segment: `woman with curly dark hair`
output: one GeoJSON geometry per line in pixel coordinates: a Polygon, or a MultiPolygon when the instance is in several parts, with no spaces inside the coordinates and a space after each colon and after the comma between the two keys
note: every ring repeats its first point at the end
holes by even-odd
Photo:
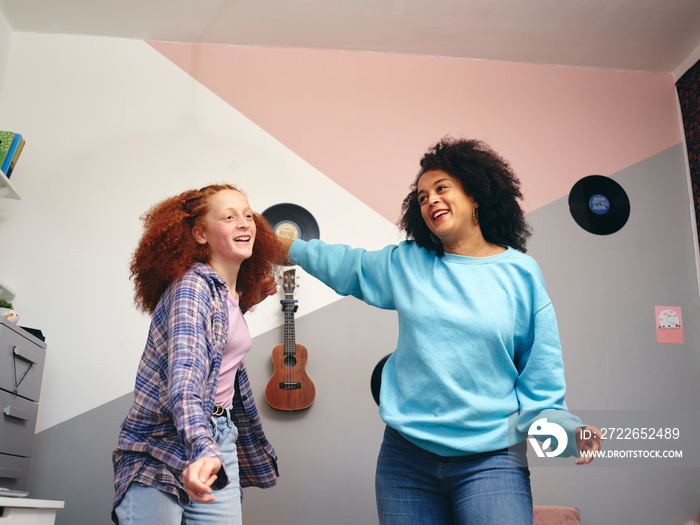
{"type": "Polygon", "coordinates": [[[138,368],[133,405],[122,424],[118,445],[113,455],[115,494],[112,517],[116,524],[182,523],[242,524],[240,490],[246,486],[269,487],[275,485],[277,474],[276,454],[262,430],[243,360],[252,343],[243,312],[277,290],[271,275],[283,261],[282,247],[264,219],[252,211],[246,197],[234,186],[223,184],[187,191],[153,206],[144,217],[144,232],[132,260],[131,269],[137,306],[153,315],[147,342],[138,368]]]}
{"type": "MultiPolygon", "coordinates": [[[[531,524],[533,519],[525,440],[531,427],[550,430],[553,423],[563,430],[552,437],[559,455],[578,456],[580,451],[600,448],[599,430],[586,426],[566,409],[563,362],[555,315],[536,262],[523,252],[529,232],[520,203],[520,183],[506,161],[481,141],[444,139],[428,150],[421,161],[421,168],[404,202],[400,224],[409,239],[373,253],[340,245],[326,245],[320,241],[282,240],[292,261],[342,295],[352,295],[372,305],[397,311],[399,323],[398,345],[386,362],[381,375],[380,415],[387,425],[377,464],[375,484],[380,525],[531,524]]],[[[589,463],[591,458],[577,457],[576,464],[589,463]]]]}
{"type": "Polygon", "coordinates": [[[458,182],[464,192],[476,203],[472,209],[472,220],[478,228],[474,228],[475,233],[482,235],[486,243],[511,247],[522,252],[526,252],[526,242],[531,233],[527,225],[519,202],[522,198],[519,181],[507,162],[489,148],[485,143],[475,140],[454,141],[443,139],[424,155],[420,163],[421,169],[402,205],[402,215],[398,224],[418,245],[434,252],[440,257],[445,253],[445,246],[431,230],[421,211],[423,208],[418,197],[418,183],[426,172],[439,172],[447,173],[458,182]]]}

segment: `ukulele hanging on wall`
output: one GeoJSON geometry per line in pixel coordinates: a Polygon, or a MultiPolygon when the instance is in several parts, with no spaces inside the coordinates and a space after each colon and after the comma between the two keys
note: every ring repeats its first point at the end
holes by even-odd
{"type": "Polygon", "coordinates": [[[308,356],[307,348],[295,342],[295,324],[294,317],[297,307],[294,297],[295,283],[295,269],[284,271],[283,284],[285,298],[281,302],[284,315],[284,343],[276,346],[272,352],[272,360],[274,367],[274,372],[266,387],[265,396],[268,403],[274,409],[286,411],[294,411],[306,409],[314,402],[315,394],[315,385],[306,372],[305,367],[308,356]]]}

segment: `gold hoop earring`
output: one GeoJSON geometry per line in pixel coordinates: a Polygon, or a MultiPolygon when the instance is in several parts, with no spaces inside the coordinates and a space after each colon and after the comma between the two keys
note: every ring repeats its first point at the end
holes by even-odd
{"type": "Polygon", "coordinates": [[[478,208],[477,206],[473,206],[472,214],[474,223],[476,225],[480,224],[479,223],[479,219],[478,208]]]}
{"type": "Polygon", "coordinates": [[[437,245],[441,245],[441,241],[439,239],[435,234],[431,232],[430,235],[431,240],[437,245]]]}

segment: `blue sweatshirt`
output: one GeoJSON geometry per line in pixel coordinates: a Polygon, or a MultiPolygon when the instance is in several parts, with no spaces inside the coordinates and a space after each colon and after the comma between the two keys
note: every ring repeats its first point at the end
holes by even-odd
{"type": "Polygon", "coordinates": [[[327,245],[320,241],[295,240],[289,251],[292,261],[342,295],[351,295],[373,306],[397,311],[399,326],[397,347],[384,367],[380,397],[380,413],[383,420],[415,445],[441,456],[456,456],[499,450],[523,441],[532,422],[543,417],[563,427],[568,435],[568,445],[563,455],[577,455],[574,434],[581,421],[566,410],[564,370],[556,317],[537,263],[529,256],[511,248],[498,255],[486,257],[467,257],[447,253],[441,258],[412,242],[405,242],[372,252],[341,245],[327,245]]]}

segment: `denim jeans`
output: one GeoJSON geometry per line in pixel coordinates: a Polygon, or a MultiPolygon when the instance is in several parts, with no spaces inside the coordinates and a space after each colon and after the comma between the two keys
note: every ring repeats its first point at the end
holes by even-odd
{"type": "Polygon", "coordinates": [[[513,448],[466,456],[444,457],[433,454],[409,442],[393,429],[387,426],[377,464],[375,486],[380,525],[532,525],[533,516],[532,501],[525,446],[518,448],[516,454],[521,456],[514,461],[513,448]]]}
{"type": "Polygon", "coordinates": [[[128,489],[116,510],[120,525],[238,525],[242,525],[241,502],[241,494],[238,473],[238,461],[236,447],[238,432],[235,426],[226,415],[210,419],[210,428],[223,456],[230,483],[222,489],[213,491],[215,501],[208,503],[193,502],[189,505],[182,507],[175,496],[161,491],[155,488],[134,483],[128,489]]]}

